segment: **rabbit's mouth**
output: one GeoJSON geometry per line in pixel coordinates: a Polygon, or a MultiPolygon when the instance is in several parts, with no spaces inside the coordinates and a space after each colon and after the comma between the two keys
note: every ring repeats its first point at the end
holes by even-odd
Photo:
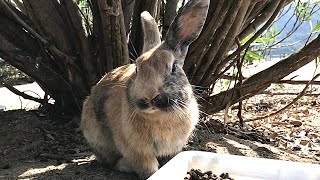
{"type": "Polygon", "coordinates": [[[145,99],[140,99],[136,101],[135,102],[136,107],[142,111],[142,112],[149,113],[154,113],[160,111],[164,111],[166,112],[171,111],[175,111],[177,108],[182,109],[184,108],[177,105],[180,103],[177,103],[177,101],[168,97],[161,95],[160,95],[151,100],[145,99]]]}
{"type": "Polygon", "coordinates": [[[152,114],[160,111],[161,110],[155,107],[151,107],[146,109],[141,109],[141,111],[148,114],[152,114]]]}

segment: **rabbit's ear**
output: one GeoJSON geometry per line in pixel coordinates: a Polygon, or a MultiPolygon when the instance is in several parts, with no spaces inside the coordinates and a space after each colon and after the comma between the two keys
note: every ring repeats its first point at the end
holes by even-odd
{"type": "Polygon", "coordinates": [[[142,27],[144,35],[143,49],[143,53],[148,51],[161,43],[160,34],[157,24],[155,21],[155,19],[146,11],[145,11],[141,13],[141,19],[142,27]]]}
{"type": "Polygon", "coordinates": [[[166,37],[165,42],[173,51],[178,50],[185,51],[186,49],[199,35],[205,22],[209,6],[210,0],[190,0],[176,17],[171,25],[166,37]]]}

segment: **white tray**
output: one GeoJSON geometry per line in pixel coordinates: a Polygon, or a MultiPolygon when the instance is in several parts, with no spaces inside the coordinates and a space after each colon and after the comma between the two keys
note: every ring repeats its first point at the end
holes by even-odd
{"type": "Polygon", "coordinates": [[[209,170],[218,175],[222,173],[229,173],[230,176],[236,180],[256,180],[260,179],[275,180],[320,180],[320,165],[316,164],[302,163],[278,160],[259,158],[231,155],[226,155],[207,152],[195,151],[186,151],[178,154],[149,178],[147,180],[183,180],[186,174],[191,168],[200,169],[204,172],[209,170]]]}

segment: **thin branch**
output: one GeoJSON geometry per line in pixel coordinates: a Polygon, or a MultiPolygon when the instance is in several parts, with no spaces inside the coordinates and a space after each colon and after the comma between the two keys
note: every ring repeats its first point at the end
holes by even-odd
{"type": "MultiPolygon", "coordinates": [[[[285,92],[278,92],[280,93],[273,92],[273,93],[268,91],[264,91],[259,94],[274,95],[281,95],[279,96],[283,95],[287,95],[285,96],[290,95],[297,95],[300,93],[285,92]]],[[[307,93],[303,95],[306,96],[312,96],[316,97],[320,96],[320,93],[307,93]]],[[[311,82],[310,84],[312,84],[311,82]]]]}
{"type": "MultiPolygon", "coordinates": [[[[250,44],[260,36],[269,26],[277,16],[279,11],[280,11],[283,6],[285,2],[286,1],[281,1],[278,5],[276,9],[272,15],[269,19],[265,24],[265,25],[258,30],[245,44],[241,46],[235,51],[230,55],[223,60],[220,64],[221,64],[219,68],[218,66],[215,72],[219,72],[221,69],[221,67],[233,58],[238,54],[245,49],[250,46],[250,44]]],[[[213,82],[217,79],[220,78],[223,73],[219,73],[218,76],[210,78],[210,81],[206,81],[208,85],[209,82],[213,82]]],[[[232,61],[222,72],[225,72],[228,68],[232,67],[230,66],[232,63],[233,65],[236,60],[236,59],[232,61]]]]}
{"type": "Polygon", "coordinates": [[[58,49],[52,44],[51,44],[45,39],[35,31],[19,17],[6,3],[4,0],[0,0],[0,4],[1,2],[8,11],[9,11],[19,24],[23,26],[29,33],[38,39],[50,50],[62,59],[69,60],[69,63],[73,64],[75,63],[70,62],[71,58],[70,58],[58,49]],[[66,58],[67,57],[69,58],[66,58]]]}
{"type": "MultiPolygon", "coordinates": [[[[320,85],[320,81],[312,81],[314,82],[299,80],[279,80],[281,81],[273,82],[275,84],[289,84],[298,85],[311,83],[313,85],[320,85]]],[[[233,81],[237,79],[236,77],[227,75],[223,75],[222,77],[221,75],[221,79],[225,79],[233,81]]],[[[244,77],[244,80],[248,78],[244,77]]]]}
{"type": "Polygon", "coordinates": [[[28,99],[39,103],[41,104],[45,103],[44,99],[42,99],[36,98],[27,94],[24,94],[26,93],[20,91],[12,86],[9,85],[2,81],[0,81],[1,82],[1,86],[2,85],[15,94],[24,98],[24,99],[28,99]]]}
{"type": "Polygon", "coordinates": [[[239,13],[242,13],[238,11],[241,9],[242,1],[238,1],[234,2],[228,1],[231,2],[231,6],[228,8],[227,12],[228,12],[225,17],[222,24],[216,31],[213,38],[212,37],[212,42],[208,50],[205,54],[201,60],[201,62],[198,67],[193,67],[195,74],[192,78],[192,83],[195,84],[199,84],[199,82],[203,79],[205,74],[209,71],[215,67],[211,67],[217,63],[217,62],[214,61],[217,54],[224,43],[227,36],[227,35],[231,29],[235,28],[236,25],[233,26],[233,24],[237,24],[240,22],[235,22],[235,18],[236,20],[239,13]]]}
{"type": "MultiPolygon", "coordinates": [[[[237,65],[238,73],[238,81],[239,81],[238,85],[241,86],[243,82],[244,78],[242,72],[243,63],[245,59],[245,57],[249,49],[249,46],[245,51],[241,59],[240,60],[240,56],[241,54],[238,55],[237,65]]],[[[241,100],[239,103],[237,116],[238,116],[240,124],[241,128],[242,127],[244,122],[243,123],[242,110],[242,104],[243,104],[241,100]]],[[[239,47],[240,45],[240,41],[238,37],[236,40],[236,41],[238,45],[239,47]]],[[[237,92],[238,96],[241,96],[241,92],[238,88],[237,92]]]]}
{"type": "Polygon", "coordinates": [[[302,91],[288,104],[282,108],[278,110],[275,112],[269,114],[265,116],[259,117],[258,117],[251,119],[244,120],[244,122],[249,122],[263,119],[268,118],[277,114],[286,109],[293,104],[299,100],[306,92],[306,91],[311,83],[317,78],[320,76],[320,74],[318,74],[312,78],[312,81],[311,79],[307,85],[306,83],[306,85],[302,91]]]}
{"type": "Polygon", "coordinates": [[[240,88],[242,97],[237,96],[232,96],[234,89],[233,89],[219,93],[220,94],[211,95],[207,100],[213,104],[207,107],[207,112],[212,113],[217,112],[225,108],[226,104],[231,100],[233,104],[240,101],[244,98],[250,97],[263,91],[269,87],[272,83],[277,82],[289,74],[293,72],[312,61],[320,55],[320,35],[313,40],[307,45],[297,52],[285,58],[274,65],[250,77],[243,82],[243,86],[234,88],[240,88]]]}

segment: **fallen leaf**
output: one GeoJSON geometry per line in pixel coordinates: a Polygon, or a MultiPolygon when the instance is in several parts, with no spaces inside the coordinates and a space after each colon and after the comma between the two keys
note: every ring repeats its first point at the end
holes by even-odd
{"type": "Polygon", "coordinates": [[[309,141],[303,140],[301,140],[299,144],[305,146],[310,144],[309,141]]]}
{"type": "Polygon", "coordinates": [[[310,139],[314,139],[312,138],[316,139],[320,136],[319,135],[315,133],[311,133],[313,132],[309,133],[308,133],[307,137],[309,137],[310,139]]]}
{"type": "Polygon", "coordinates": [[[291,120],[288,122],[296,127],[300,127],[302,124],[302,122],[300,121],[295,120],[291,120]]]}

